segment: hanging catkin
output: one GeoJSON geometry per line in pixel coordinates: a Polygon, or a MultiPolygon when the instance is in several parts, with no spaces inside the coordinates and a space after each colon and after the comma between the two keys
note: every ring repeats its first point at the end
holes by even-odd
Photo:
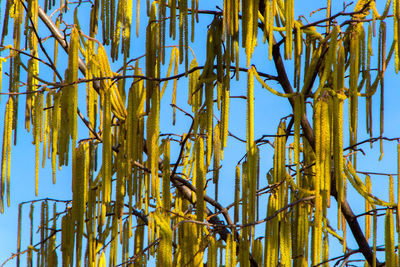
{"type": "Polygon", "coordinates": [[[215,186],[215,200],[218,201],[218,194],[219,174],[221,151],[220,128],[220,123],[219,123],[215,126],[214,130],[213,143],[213,182],[215,186]]]}
{"type": "Polygon", "coordinates": [[[106,90],[103,94],[102,101],[103,112],[102,127],[102,139],[103,143],[102,164],[102,196],[103,206],[110,202],[111,198],[112,159],[112,150],[111,119],[111,109],[110,90],[106,90]]]}
{"type": "Polygon", "coordinates": [[[256,149],[254,141],[254,83],[253,68],[249,68],[247,75],[247,163],[247,178],[249,191],[248,192],[248,201],[249,205],[248,210],[249,222],[255,221],[256,186],[257,170],[256,149]]]}
{"type": "MultiPolygon", "coordinates": [[[[393,211],[392,209],[387,209],[386,211],[385,222],[385,256],[386,266],[390,267],[394,267],[398,265],[397,262],[397,257],[395,252],[394,233],[393,211]]],[[[393,182],[393,178],[390,174],[389,179],[389,201],[392,202],[394,201],[393,182]]]]}
{"type": "Polygon", "coordinates": [[[209,166],[211,161],[212,152],[213,128],[213,104],[214,106],[213,99],[213,92],[214,88],[213,83],[212,81],[205,83],[205,99],[206,103],[207,125],[207,133],[206,160],[206,166],[209,166]]]}
{"type": "Polygon", "coordinates": [[[198,221],[202,222],[204,219],[205,204],[204,199],[204,194],[205,184],[206,176],[205,178],[206,173],[204,161],[204,141],[203,137],[199,136],[197,139],[196,144],[196,216],[198,221]]]}
{"type": "Polygon", "coordinates": [[[164,154],[163,163],[163,168],[162,189],[162,196],[163,208],[165,212],[171,210],[171,203],[170,182],[170,140],[165,138],[164,143],[164,147],[163,156],[164,154]]]}
{"type": "Polygon", "coordinates": [[[74,222],[76,225],[76,265],[80,266],[82,247],[82,239],[84,231],[84,227],[85,211],[87,196],[89,166],[88,147],[89,149],[88,143],[81,143],[76,149],[75,158],[73,161],[73,172],[72,183],[73,185],[72,214],[74,222]]]}
{"type": "MultiPolygon", "coordinates": [[[[7,102],[6,107],[4,126],[3,139],[2,153],[1,172],[1,183],[0,210],[2,214],[4,210],[4,195],[7,191],[7,207],[10,203],[10,195],[9,197],[10,189],[10,170],[11,150],[12,128],[12,122],[13,106],[14,108],[12,95],[7,102]]],[[[36,188],[35,191],[36,193],[36,188]]]]}

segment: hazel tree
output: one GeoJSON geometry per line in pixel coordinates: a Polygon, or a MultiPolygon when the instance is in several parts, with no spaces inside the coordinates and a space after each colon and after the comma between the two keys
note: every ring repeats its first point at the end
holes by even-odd
{"type": "Polygon", "coordinates": [[[223,0],[212,9],[201,9],[205,1],[169,0],[148,1],[106,0],[70,2],[66,1],[8,0],[2,6],[2,27],[0,46],[0,64],[3,105],[5,109],[1,165],[1,213],[7,213],[11,195],[19,193],[12,175],[12,147],[17,145],[17,127],[22,119],[25,130],[33,135],[36,199],[20,202],[15,254],[4,261],[43,266],[144,266],[155,260],[157,266],[325,266],[333,262],[346,264],[361,256],[365,266],[398,266],[400,261],[396,243],[399,239],[399,164],[390,172],[359,171],[357,161],[361,154],[371,162],[376,160],[363,152],[363,146],[378,142],[381,159],[385,142],[399,142],[400,136],[384,136],[384,81],[386,69],[391,74],[399,70],[400,5],[398,0],[387,0],[385,4],[365,0],[349,3],[327,0],[320,9],[316,6],[299,8],[295,0],[223,0]],[[53,184],[61,167],[70,171],[72,191],[70,200],[48,198],[39,188],[39,167],[51,168],[53,184]],[[290,113],[270,112],[280,123],[264,128],[268,118],[258,113],[255,102],[264,97],[272,98],[281,105],[290,104],[290,113]],[[233,109],[243,110],[244,139],[235,131],[238,118],[232,118],[233,109]],[[351,210],[354,197],[365,201],[365,212],[357,215],[351,210]],[[386,191],[374,191],[373,186],[379,184],[378,175],[383,176],[390,188],[386,191]],[[167,122],[163,119],[165,109],[172,113],[167,122]],[[378,113],[379,123],[372,125],[374,113],[378,113]],[[350,236],[355,240],[350,248],[346,242],[350,236]],[[365,115],[365,128],[357,127],[365,115]],[[21,242],[21,236],[30,236],[27,243],[21,242]],[[273,157],[263,156],[267,150],[272,151],[273,157]],[[228,154],[236,150],[236,160],[228,154]]]}

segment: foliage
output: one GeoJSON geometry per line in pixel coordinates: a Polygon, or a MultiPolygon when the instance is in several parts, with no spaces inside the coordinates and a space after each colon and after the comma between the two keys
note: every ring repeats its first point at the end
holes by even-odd
{"type": "Polygon", "coordinates": [[[399,222],[398,206],[394,186],[400,191],[400,183],[389,174],[389,198],[372,194],[373,179],[368,172],[364,181],[357,170],[357,155],[362,144],[380,141],[381,158],[383,154],[383,141],[400,141],[383,136],[384,74],[392,56],[396,73],[399,68],[399,0],[388,1],[382,8],[373,1],[360,0],[333,14],[338,5],[328,0],[327,7],[314,11],[323,17],[310,22],[302,15],[296,21],[294,0],[223,0],[222,9],[206,10],[200,8],[199,1],[176,0],[147,2],[145,7],[137,0],[135,9],[132,1],[120,0],[84,2],[44,1],[42,9],[37,1],[8,0],[5,8],[0,50],[3,55],[0,65],[9,69],[2,85],[9,84],[5,109],[1,171],[1,212],[10,205],[11,161],[12,142],[16,145],[18,119],[23,119],[27,131],[32,132],[35,149],[35,175],[37,196],[40,155],[50,158],[54,184],[58,168],[72,163],[72,200],[40,199],[20,203],[18,241],[15,257],[18,265],[24,253],[30,266],[37,255],[37,264],[72,266],[105,266],[107,256],[109,265],[146,265],[150,257],[154,257],[158,266],[218,266],[218,261],[226,266],[305,266],[328,265],[330,261],[329,240],[339,239],[344,254],[333,259],[346,262],[358,252],[369,266],[399,266],[395,240],[399,240],[394,221],[399,222]],[[266,89],[262,94],[291,104],[291,115],[275,114],[281,120],[274,134],[259,133],[264,122],[257,119],[255,104],[261,94],[254,92],[262,87],[266,89]],[[241,99],[241,108],[246,107],[246,140],[241,139],[230,131],[236,122],[230,116],[233,98],[241,99]],[[217,199],[228,192],[218,186],[224,165],[234,170],[235,177],[230,177],[233,205],[217,199]],[[350,185],[365,202],[365,214],[354,215],[347,190],[350,185]],[[373,97],[380,94],[380,135],[374,138],[372,129],[373,97]],[[22,223],[22,209],[30,203],[30,243],[21,245],[21,235],[27,232],[22,223]],[[246,143],[246,153],[231,163],[227,146],[246,143]],[[366,132],[371,138],[359,141],[359,108],[366,114],[366,132]],[[377,247],[377,228],[380,221],[385,229],[385,247],[377,247]],[[232,95],[233,88],[243,80],[247,84],[246,95],[232,95]],[[173,112],[170,125],[160,120],[170,101],[173,112]],[[34,225],[34,206],[41,202],[39,225],[34,225]],[[261,156],[271,143],[274,151],[273,161],[261,156]],[[201,33],[207,31],[204,43],[195,43],[195,29],[201,33]],[[346,241],[347,235],[353,235],[358,247],[350,250],[346,241]],[[204,62],[195,58],[202,45],[207,50],[204,62]],[[145,55],[140,57],[133,48],[138,44],[145,46],[145,55]],[[33,243],[34,227],[39,227],[40,243],[33,243]],[[81,11],[89,13],[89,27],[85,27],[81,11]],[[207,29],[198,16],[205,16],[212,20],[207,29]],[[264,64],[270,60],[275,68],[266,74],[264,64]],[[8,32],[13,29],[12,44],[6,44],[8,32]],[[384,258],[376,258],[378,248],[385,251],[384,258]],[[177,90],[184,85],[187,89],[183,98],[177,90]],[[22,100],[25,106],[24,117],[18,109],[22,100]],[[191,119],[190,127],[183,122],[183,114],[191,119]],[[329,218],[339,218],[336,226],[329,224],[329,218]],[[257,59],[260,46],[263,50],[264,60],[257,59]],[[384,222],[377,220],[381,210],[385,212],[384,222]],[[393,22],[393,31],[386,30],[388,21],[393,22]],[[361,226],[357,219],[365,216],[365,225],[361,226]],[[67,57],[59,54],[59,46],[65,50],[67,57]],[[47,39],[40,27],[52,34],[47,39]],[[142,32],[139,25],[146,21],[146,27],[142,32]],[[365,112],[359,103],[366,101],[365,112]],[[132,33],[135,22],[137,38],[132,33]]]}

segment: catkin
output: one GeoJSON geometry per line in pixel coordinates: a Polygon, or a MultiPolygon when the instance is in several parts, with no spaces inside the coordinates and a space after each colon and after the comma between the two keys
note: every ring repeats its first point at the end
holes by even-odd
{"type": "MultiPolygon", "coordinates": [[[[230,94],[230,90],[229,87],[227,88],[223,88],[222,102],[221,119],[221,125],[220,129],[221,133],[220,135],[221,141],[221,159],[223,159],[223,151],[227,144],[228,131],[229,115],[230,94]]],[[[229,80],[229,76],[227,76],[227,80],[229,80]]],[[[228,74],[226,75],[229,75],[229,71],[228,74]]]]}
{"type": "Polygon", "coordinates": [[[80,231],[81,225],[83,228],[82,219],[84,215],[84,210],[80,208],[84,206],[83,200],[84,202],[82,191],[84,190],[83,185],[84,178],[83,176],[84,174],[81,163],[83,159],[82,149],[78,147],[79,148],[72,148],[77,151],[73,153],[72,172],[72,190],[73,194],[72,203],[72,218],[73,224],[77,225],[79,229],[77,229],[76,250],[77,255],[76,260],[76,265],[80,267],[80,257],[77,257],[80,255],[82,247],[82,232],[80,231]]]}
{"type": "Polygon", "coordinates": [[[296,166],[296,174],[299,179],[300,176],[300,127],[301,117],[303,113],[302,110],[302,102],[304,98],[300,95],[295,97],[294,109],[293,113],[294,119],[294,158],[296,166]]]}
{"type": "Polygon", "coordinates": [[[103,143],[102,164],[102,192],[103,200],[102,198],[104,204],[109,203],[111,199],[111,189],[112,167],[112,149],[111,120],[111,110],[110,89],[104,92],[102,101],[103,111],[103,119],[102,121],[103,125],[102,136],[103,143]]]}
{"type": "Polygon", "coordinates": [[[163,174],[162,189],[163,210],[168,211],[171,209],[171,203],[170,182],[170,141],[171,140],[167,139],[164,142],[164,147],[163,156],[164,154],[163,163],[163,174]]]}
{"type": "Polygon", "coordinates": [[[255,214],[256,192],[257,166],[256,153],[256,149],[254,141],[254,83],[253,68],[248,70],[247,81],[247,158],[248,162],[247,173],[247,178],[249,191],[248,192],[249,214],[249,218],[250,222],[255,221],[255,214]]]}
{"type": "Polygon", "coordinates": [[[263,249],[261,240],[258,238],[253,242],[252,251],[253,256],[256,263],[260,266],[262,265],[263,257],[263,249]]]}
{"type": "Polygon", "coordinates": [[[319,100],[315,103],[314,110],[314,131],[316,134],[315,150],[316,162],[316,172],[314,185],[315,195],[315,202],[314,221],[312,229],[311,256],[312,265],[319,263],[321,258],[321,246],[320,241],[322,238],[322,202],[321,189],[323,174],[323,158],[321,154],[322,149],[321,147],[322,143],[321,128],[321,119],[323,100],[319,100]]]}
{"type": "Polygon", "coordinates": [[[204,215],[205,205],[204,198],[205,178],[206,172],[204,164],[204,140],[201,136],[197,138],[196,147],[196,216],[198,221],[202,222],[204,219],[204,215]]]}
{"type": "Polygon", "coordinates": [[[211,82],[206,82],[205,85],[206,108],[207,119],[207,147],[206,160],[207,166],[209,166],[211,161],[212,151],[213,130],[213,114],[214,116],[213,109],[213,83],[211,82]]]}
{"type": "Polygon", "coordinates": [[[240,172],[240,165],[238,164],[235,169],[235,195],[234,199],[235,203],[234,210],[234,223],[236,224],[239,220],[239,211],[240,193],[240,179],[241,181],[240,172]]]}
{"type": "MultiPolygon", "coordinates": [[[[350,142],[350,146],[356,144],[357,140],[357,117],[358,95],[357,97],[358,90],[357,86],[359,71],[359,59],[360,55],[359,46],[359,34],[357,29],[353,29],[351,33],[350,42],[350,59],[349,57],[350,65],[350,76],[352,77],[349,81],[349,110],[350,108],[349,115],[349,120],[350,142]]],[[[352,157],[356,163],[356,156],[352,157]]]]}
{"type": "Polygon", "coordinates": [[[391,267],[395,267],[396,265],[396,256],[395,252],[394,235],[393,211],[391,209],[387,209],[386,211],[385,222],[385,258],[386,266],[391,267]]]}
{"type": "Polygon", "coordinates": [[[51,129],[52,127],[52,153],[51,157],[52,165],[52,169],[53,183],[55,183],[56,179],[57,158],[58,146],[58,140],[59,130],[58,132],[59,127],[58,127],[60,115],[60,104],[61,92],[59,92],[53,95],[53,105],[52,124],[51,129]]]}
{"type": "Polygon", "coordinates": [[[218,201],[218,192],[219,172],[221,152],[220,127],[220,123],[219,123],[215,126],[214,130],[213,145],[213,155],[214,153],[213,160],[213,182],[215,186],[215,200],[218,201]]]}
{"type": "Polygon", "coordinates": [[[17,243],[17,266],[20,266],[20,256],[21,240],[21,233],[22,229],[21,229],[22,211],[22,204],[21,202],[18,206],[18,221],[17,243]]]}
{"type": "MultiPolygon", "coordinates": [[[[399,231],[400,225],[400,216],[399,212],[400,208],[400,194],[399,196],[400,190],[400,183],[398,178],[397,181],[397,198],[396,217],[396,229],[398,234],[397,239],[398,237],[398,248],[400,244],[400,238],[399,240],[400,234],[400,229],[399,231]]],[[[397,177],[400,177],[400,144],[398,144],[397,147],[397,158],[398,156],[397,162],[397,177]]],[[[400,259],[398,256],[396,259],[399,264],[400,259]]]]}
{"type": "MultiPolygon", "coordinates": [[[[11,96],[7,102],[6,107],[4,126],[3,139],[2,155],[1,170],[1,185],[0,208],[0,212],[3,213],[4,209],[4,192],[8,193],[7,194],[7,206],[11,205],[10,204],[10,170],[11,150],[12,128],[12,118],[14,110],[14,98],[11,96]]],[[[35,191],[36,193],[36,188],[35,191]]]]}
{"type": "Polygon", "coordinates": [[[399,56],[400,58],[399,51],[399,44],[400,40],[399,36],[400,34],[399,29],[400,9],[399,11],[400,5],[399,6],[400,1],[398,0],[394,0],[393,3],[393,24],[394,22],[393,29],[393,41],[395,48],[394,47],[395,53],[395,72],[398,73],[399,67],[399,56]]]}

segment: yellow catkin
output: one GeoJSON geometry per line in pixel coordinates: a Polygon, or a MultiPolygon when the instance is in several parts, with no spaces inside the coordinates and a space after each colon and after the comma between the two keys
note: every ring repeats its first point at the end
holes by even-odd
{"type": "Polygon", "coordinates": [[[59,131],[58,132],[58,127],[60,115],[60,97],[61,93],[55,93],[53,96],[53,103],[51,127],[52,129],[52,152],[51,156],[52,166],[52,170],[53,184],[55,183],[56,179],[57,158],[58,145],[57,143],[59,131]]]}
{"type": "MultiPolygon", "coordinates": [[[[282,208],[286,205],[288,200],[287,197],[287,183],[283,182],[286,176],[285,163],[286,162],[285,155],[285,138],[286,126],[285,122],[281,122],[278,127],[277,136],[275,140],[276,146],[275,145],[274,164],[274,173],[273,175],[274,183],[283,183],[279,187],[277,197],[277,207],[278,209],[282,208]]],[[[283,217],[283,212],[277,215],[280,221],[283,217]]]]}
{"type": "MultiPolygon", "coordinates": [[[[385,249],[386,253],[385,252],[387,266],[398,266],[397,261],[395,250],[394,224],[393,219],[393,210],[387,210],[387,212],[386,216],[390,218],[385,218],[385,249]],[[390,239],[387,241],[386,239],[390,239]]],[[[394,201],[394,188],[393,177],[391,174],[389,177],[389,200],[392,204],[394,201]]]]}
{"type": "Polygon", "coordinates": [[[262,265],[263,257],[263,250],[262,243],[260,239],[256,239],[253,244],[252,249],[252,255],[254,259],[255,262],[260,266],[262,265]]]}
{"type": "Polygon", "coordinates": [[[393,177],[392,175],[389,175],[389,202],[394,203],[394,192],[393,177]]]}
{"type": "Polygon", "coordinates": [[[12,118],[14,110],[14,98],[11,96],[7,102],[6,106],[4,126],[3,139],[2,155],[1,170],[1,185],[0,208],[0,212],[3,213],[4,209],[4,195],[6,191],[7,197],[7,206],[11,205],[10,204],[10,170],[11,150],[12,128],[13,123],[12,118]]]}
{"type": "MultiPolygon", "coordinates": [[[[242,166],[242,224],[247,224],[249,221],[249,193],[248,162],[244,162],[242,166]]],[[[248,266],[249,249],[250,249],[249,239],[250,229],[249,227],[246,227],[241,230],[240,237],[241,242],[240,243],[240,250],[239,257],[244,266],[248,266]]]]}
{"type": "Polygon", "coordinates": [[[44,266],[44,263],[46,252],[45,240],[47,239],[48,219],[48,206],[46,201],[42,201],[41,206],[40,225],[40,249],[38,255],[38,262],[40,266],[44,266]]]}
{"type": "Polygon", "coordinates": [[[400,58],[399,51],[399,44],[400,40],[399,36],[400,34],[399,29],[400,9],[399,11],[400,6],[399,3],[400,1],[398,0],[394,0],[393,3],[393,24],[394,22],[393,29],[393,41],[395,48],[394,47],[395,53],[395,72],[398,73],[399,67],[399,56],[400,58]]]}
{"type": "Polygon", "coordinates": [[[171,208],[171,203],[170,182],[170,142],[167,138],[164,142],[164,147],[163,156],[164,154],[163,163],[163,170],[162,193],[163,209],[168,212],[171,208]]]}
{"type": "Polygon", "coordinates": [[[118,60],[119,45],[121,34],[122,26],[124,18],[124,14],[126,9],[124,0],[119,0],[117,6],[116,11],[116,15],[115,30],[110,32],[114,33],[112,34],[111,47],[111,57],[113,60],[118,60]]]}
{"type": "MultiPolygon", "coordinates": [[[[270,219],[269,223],[265,223],[265,235],[264,258],[264,267],[272,267],[277,266],[278,262],[278,255],[279,251],[277,246],[275,245],[279,243],[279,222],[277,217],[270,219]]],[[[276,211],[277,207],[277,200],[276,195],[270,195],[268,202],[267,211],[267,217],[271,216],[276,211]]]]}
{"type": "MultiPolygon", "coordinates": [[[[179,51],[178,49],[174,47],[173,51],[174,57],[174,74],[175,76],[178,75],[179,59],[179,51]]],[[[178,79],[174,79],[173,85],[173,89],[172,104],[176,104],[177,85],[177,83],[178,79]]],[[[173,110],[173,125],[175,125],[176,109],[174,105],[173,110]]],[[[161,96],[162,98],[162,93],[161,96]]]]}
{"type": "Polygon", "coordinates": [[[291,59],[292,55],[293,37],[292,31],[293,25],[293,15],[294,15],[292,11],[293,7],[293,1],[289,0],[285,1],[285,28],[286,32],[285,45],[285,51],[284,56],[285,54],[285,59],[291,59]]]}
{"type": "Polygon", "coordinates": [[[256,45],[256,38],[258,18],[258,6],[255,1],[247,0],[243,0],[242,3],[242,48],[244,46],[247,57],[247,67],[249,67],[252,54],[256,45]]]}
{"type": "Polygon", "coordinates": [[[151,98],[151,103],[152,103],[149,117],[150,123],[149,122],[151,131],[148,134],[148,139],[150,143],[150,153],[151,161],[150,159],[151,169],[151,190],[153,197],[158,191],[156,182],[158,179],[158,170],[159,140],[159,126],[160,120],[159,122],[160,114],[160,93],[159,88],[157,85],[154,89],[153,94],[151,98]]]}
{"type": "Polygon", "coordinates": [[[219,172],[221,152],[220,128],[220,124],[219,123],[215,126],[214,130],[213,147],[213,152],[214,156],[213,157],[213,182],[215,186],[215,200],[218,201],[218,192],[219,172]]]}
{"type": "Polygon", "coordinates": [[[376,267],[376,261],[377,243],[377,212],[374,212],[373,215],[373,263],[372,267],[376,267]]]}
{"type": "MultiPolygon", "coordinates": [[[[371,215],[366,215],[365,218],[365,237],[367,241],[368,241],[371,236],[371,215]]],[[[365,179],[366,189],[368,193],[371,193],[371,188],[372,188],[370,176],[368,174],[365,179]]],[[[371,205],[369,201],[365,200],[365,212],[370,212],[371,209],[371,205]]]]}
{"type": "Polygon", "coordinates": [[[161,239],[159,245],[159,250],[157,253],[157,266],[165,266],[169,267],[172,266],[172,246],[173,232],[170,226],[169,220],[169,216],[163,216],[158,213],[156,213],[154,217],[155,221],[157,224],[159,228],[159,232],[161,239]]]}
{"type": "Polygon", "coordinates": [[[129,233],[130,231],[129,226],[129,222],[127,221],[124,222],[122,233],[123,231],[122,248],[122,262],[126,262],[129,258],[129,233]]]}
{"type": "Polygon", "coordinates": [[[34,111],[34,127],[33,131],[35,148],[35,193],[37,197],[38,191],[38,186],[39,166],[39,161],[40,146],[39,148],[40,142],[41,131],[42,126],[43,102],[43,94],[39,93],[35,98],[34,111]]]}
{"type": "MultiPolygon", "coordinates": [[[[117,174],[116,175],[116,185],[115,192],[116,190],[115,207],[114,205],[116,216],[117,214],[118,219],[121,219],[123,215],[125,202],[124,201],[126,193],[126,172],[127,166],[125,158],[125,146],[122,146],[119,151],[116,158],[116,162],[115,166],[117,174]]],[[[124,144],[126,137],[123,131],[118,133],[118,144],[124,144]]],[[[122,231],[120,231],[121,236],[119,240],[122,240],[122,231]]],[[[121,220],[118,220],[119,224],[123,224],[121,220]]]]}
{"type": "MultiPolygon", "coordinates": [[[[30,243],[29,241],[30,246],[33,246],[33,223],[34,207],[34,203],[32,202],[30,206],[29,218],[30,222],[30,243]]],[[[28,253],[27,262],[31,264],[32,266],[32,251],[30,250],[28,250],[28,253]]]]}
{"type": "Polygon", "coordinates": [[[103,109],[102,132],[103,149],[102,158],[102,192],[103,200],[102,198],[104,204],[109,203],[111,199],[111,189],[112,167],[112,152],[111,119],[111,109],[110,90],[104,91],[102,102],[103,109]]]}
{"type": "Polygon", "coordinates": [[[291,224],[289,216],[285,216],[280,222],[281,223],[280,234],[280,247],[281,257],[280,261],[283,267],[284,266],[292,266],[291,261],[291,224]]]}
{"type": "MultiPolygon", "coordinates": [[[[47,249],[45,257],[46,257],[45,262],[49,264],[49,266],[55,266],[58,264],[57,261],[57,255],[55,251],[55,247],[56,237],[57,236],[49,234],[51,235],[47,235],[47,239],[49,240],[47,244],[47,249]]],[[[57,217],[56,202],[54,202],[53,205],[53,211],[52,218],[50,218],[47,214],[47,219],[49,223],[51,219],[53,222],[52,226],[47,226],[53,228],[54,230],[57,226],[57,221],[55,218],[57,217]]]]}
{"type": "Polygon", "coordinates": [[[49,110],[51,103],[51,94],[47,94],[46,97],[45,110],[43,111],[44,113],[44,119],[43,134],[43,138],[42,157],[42,168],[45,168],[45,164],[48,142],[50,143],[50,127],[49,123],[50,119],[49,120],[50,114],[50,110],[49,110]]]}
{"type": "MultiPolygon", "coordinates": [[[[108,221],[111,221],[111,236],[109,260],[109,266],[115,266],[117,263],[117,257],[118,229],[118,216],[114,216],[108,221]]],[[[109,228],[109,223],[107,223],[107,228],[109,228]]]]}
{"type": "Polygon", "coordinates": [[[206,176],[206,172],[204,164],[204,140],[201,136],[197,138],[196,147],[196,216],[198,221],[202,222],[204,219],[205,204],[204,199],[204,193],[206,176]]]}
{"type": "MultiPolygon", "coordinates": [[[[333,116],[335,133],[333,136],[334,140],[334,152],[336,155],[334,164],[335,168],[336,189],[338,193],[338,210],[342,209],[341,208],[341,202],[344,196],[344,188],[343,165],[343,157],[342,159],[343,151],[343,105],[345,69],[345,58],[343,45],[339,44],[337,70],[336,88],[335,89],[338,95],[334,99],[334,112],[333,116]]],[[[341,221],[339,219],[338,223],[341,221]]]]}
{"type": "MultiPolygon", "coordinates": [[[[133,193],[133,184],[134,182],[132,178],[132,172],[136,172],[134,168],[131,168],[134,158],[135,153],[134,152],[134,144],[136,141],[133,135],[137,132],[134,129],[135,125],[137,129],[137,121],[135,111],[135,106],[138,98],[135,97],[136,93],[135,90],[137,86],[134,80],[129,90],[128,97],[127,115],[126,128],[126,155],[128,164],[128,168],[126,168],[127,174],[126,172],[128,184],[128,193],[130,201],[133,193]]],[[[136,68],[135,73],[136,75],[136,68]]]]}
{"type": "Polygon", "coordinates": [[[303,113],[302,110],[302,103],[303,99],[300,95],[295,97],[295,102],[293,114],[294,118],[294,158],[296,166],[296,172],[298,179],[300,176],[300,127],[301,117],[303,113]]]}
{"type": "MultiPolygon", "coordinates": [[[[185,12],[185,4],[187,4],[187,0],[181,0],[183,1],[178,1],[179,15],[179,54],[182,55],[184,54],[184,50],[183,52],[184,46],[184,23],[185,19],[186,19],[184,14],[185,12]]],[[[180,65],[183,61],[183,57],[181,57],[180,60],[180,65]]]]}
{"type": "Polygon", "coordinates": [[[88,159],[87,155],[88,145],[87,143],[81,143],[73,155],[73,170],[72,185],[73,189],[72,208],[72,214],[73,220],[76,225],[76,265],[80,266],[82,247],[82,238],[84,230],[84,221],[87,193],[86,195],[87,190],[86,189],[88,185],[88,171],[87,167],[88,159]]]}
{"type": "Polygon", "coordinates": [[[207,255],[207,266],[213,267],[217,267],[218,266],[217,263],[217,243],[214,237],[210,236],[208,240],[209,240],[208,250],[207,255]]]}
{"type": "Polygon", "coordinates": [[[318,100],[314,107],[314,120],[313,118],[314,126],[314,131],[316,134],[316,147],[315,151],[316,161],[316,172],[314,185],[315,195],[315,200],[314,223],[312,229],[312,240],[311,257],[312,265],[319,264],[321,257],[321,246],[320,242],[322,238],[322,204],[321,187],[323,175],[323,162],[321,156],[321,146],[322,142],[321,133],[321,124],[322,104],[323,100],[318,100]]]}
{"type": "Polygon", "coordinates": [[[183,10],[180,9],[180,13],[184,13],[179,16],[184,18],[184,49],[185,67],[185,77],[187,77],[188,73],[188,68],[189,64],[188,57],[188,52],[189,48],[188,37],[189,33],[188,32],[188,5],[187,1],[189,0],[183,0],[185,1],[180,0],[179,2],[183,2],[184,3],[183,10]]]}
{"type": "MultiPolygon", "coordinates": [[[[372,138],[372,109],[371,96],[366,96],[366,121],[367,133],[371,134],[370,135],[370,138],[372,138]]],[[[372,41],[372,27],[370,23],[368,27],[367,48],[367,64],[366,68],[368,73],[370,71],[371,59],[372,54],[373,56],[372,41]]],[[[366,93],[369,95],[371,90],[371,75],[367,73],[366,89],[366,93]]]]}
{"type": "Polygon", "coordinates": [[[238,164],[235,169],[235,195],[234,202],[235,200],[234,213],[234,223],[236,224],[239,220],[239,210],[240,192],[240,182],[241,178],[240,173],[240,165],[238,164]]]}
{"type": "MultiPolygon", "coordinates": [[[[326,16],[328,18],[332,17],[331,16],[331,0],[327,0],[326,16]]],[[[328,20],[326,23],[327,27],[326,25],[326,33],[328,34],[330,30],[330,23],[328,20]]]]}
{"type": "Polygon", "coordinates": [[[195,39],[195,28],[196,16],[198,16],[197,9],[196,0],[192,0],[191,3],[191,42],[193,43],[195,39]]]}
{"type": "MultiPolygon", "coordinates": [[[[400,143],[398,143],[397,148],[397,177],[400,177],[400,143]]],[[[397,211],[400,211],[400,182],[398,178],[397,181],[397,211]]],[[[396,213],[397,219],[397,224],[399,228],[400,226],[400,216],[399,212],[396,213]]],[[[400,230],[397,231],[400,233],[400,230]]]]}
{"type": "MultiPolygon", "coordinates": [[[[137,224],[139,225],[136,227],[134,241],[134,251],[135,255],[140,255],[143,249],[144,243],[144,222],[140,219],[139,218],[137,224]]],[[[139,266],[144,263],[145,258],[144,260],[143,254],[142,256],[139,256],[136,262],[135,261],[135,266],[139,266]]]]}
{"type": "Polygon", "coordinates": [[[206,82],[205,87],[206,106],[207,122],[207,151],[206,158],[207,166],[209,166],[211,161],[212,151],[213,130],[213,114],[214,116],[213,109],[213,104],[214,106],[213,99],[213,83],[211,82],[206,82]]]}
{"type": "MultiPolygon", "coordinates": [[[[357,84],[359,72],[359,58],[360,54],[359,47],[359,34],[357,29],[353,29],[351,33],[350,42],[350,56],[349,60],[350,64],[350,76],[353,77],[349,82],[349,110],[350,108],[349,115],[349,120],[350,142],[350,146],[356,144],[357,140],[357,115],[358,97],[357,95],[358,91],[357,84]]],[[[355,155],[353,158],[355,163],[355,155]]],[[[353,28],[357,28],[357,26],[353,28]]]]}
{"type": "Polygon", "coordinates": [[[171,0],[170,2],[169,0],[170,18],[170,23],[169,30],[170,28],[169,35],[169,36],[173,38],[175,41],[176,35],[176,9],[177,5],[176,0],[171,0]]]}
{"type": "Polygon", "coordinates": [[[264,21],[263,38],[263,43],[265,43],[270,30],[269,27],[270,13],[270,9],[271,1],[269,0],[267,1],[265,1],[265,7],[263,15],[264,17],[264,21]]]}
{"type": "Polygon", "coordinates": [[[252,68],[248,70],[247,83],[247,157],[248,165],[247,172],[249,192],[249,202],[249,219],[252,223],[255,219],[255,212],[256,180],[257,172],[256,149],[254,139],[254,81],[253,70],[252,68]]]}
{"type": "Polygon", "coordinates": [[[226,242],[225,259],[225,266],[230,267],[232,266],[230,262],[230,256],[232,252],[231,250],[232,236],[231,234],[228,234],[226,242]]]}
{"type": "Polygon", "coordinates": [[[386,210],[385,223],[385,260],[386,266],[391,267],[395,267],[396,265],[396,256],[395,252],[394,235],[394,234],[393,211],[389,209],[386,210]]]}
{"type": "MultiPolygon", "coordinates": [[[[220,136],[221,140],[221,159],[223,159],[223,151],[227,144],[228,131],[229,115],[230,94],[230,89],[228,88],[224,88],[223,91],[222,101],[221,120],[221,126],[220,128],[221,132],[220,136]]],[[[229,79],[229,75],[228,74],[227,79],[229,79]]]]}
{"type": "Polygon", "coordinates": [[[79,54],[79,35],[78,30],[75,26],[71,32],[71,39],[69,51],[68,64],[68,68],[70,72],[69,78],[68,82],[76,83],[66,90],[71,90],[71,101],[72,101],[69,113],[70,116],[71,114],[70,123],[71,138],[74,144],[77,137],[77,118],[76,114],[77,106],[77,84],[76,84],[78,77],[78,70],[79,66],[78,62],[79,54]]]}
{"type": "Polygon", "coordinates": [[[272,60],[272,53],[274,41],[273,31],[274,19],[276,11],[276,0],[272,0],[271,3],[270,7],[271,7],[270,11],[269,22],[268,21],[269,25],[268,27],[270,30],[269,29],[268,39],[269,43],[268,47],[269,51],[269,60],[272,60]]]}
{"type": "Polygon", "coordinates": [[[21,229],[22,211],[22,205],[24,205],[20,203],[18,206],[18,223],[17,243],[17,266],[20,266],[20,256],[21,240],[21,233],[22,229],[21,229]]]}
{"type": "Polygon", "coordinates": [[[323,233],[324,231],[323,241],[322,239],[323,244],[322,261],[324,262],[323,266],[326,267],[328,267],[327,261],[329,260],[329,248],[328,233],[326,229],[326,221],[324,221],[324,228],[325,226],[323,233]]]}
{"type": "Polygon", "coordinates": [[[323,180],[321,183],[321,190],[323,190],[324,198],[323,207],[325,211],[327,204],[329,207],[330,191],[330,180],[331,182],[330,175],[331,170],[330,167],[330,159],[331,155],[330,148],[331,142],[330,137],[331,135],[330,130],[331,126],[330,119],[330,114],[328,101],[331,99],[324,99],[322,103],[321,112],[321,124],[320,128],[321,132],[321,160],[322,168],[321,173],[323,180]]]}
{"type": "MultiPolygon", "coordinates": [[[[386,68],[386,23],[382,21],[379,31],[380,35],[380,43],[381,51],[378,56],[378,61],[379,59],[379,55],[382,57],[380,57],[381,63],[379,63],[378,70],[380,74],[381,78],[380,85],[381,92],[380,99],[380,136],[383,136],[384,126],[384,75],[386,68]]],[[[380,150],[381,154],[379,160],[381,160],[383,156],[383,139],[381,139],[380,142],[380,150]]]]}
{"type": "MultiPolygon", "coordinates": [[[[197,112],[200,107],[202,100],[202,96],[203,92],[202,87],[199,82],[198,79],[199,79],[200,71],[197,70],[189,74],[189,90],[188,103],[192,106],[192,110],[194,113],[197,112]]],[[[190,65],[190,69],[192,69],[198,66],[198,64],[195,58],[194,58],[191,63],[190,65]]]]}

